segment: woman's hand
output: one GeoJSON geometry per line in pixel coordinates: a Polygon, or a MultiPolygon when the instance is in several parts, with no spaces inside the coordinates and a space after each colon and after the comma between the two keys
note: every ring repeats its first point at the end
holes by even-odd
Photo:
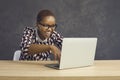
{"type": "Polygon", "coordinates": [[[61,52],[60,51],[56,46],[52,45],[50,45],[50,49],[54,55],[54,59],[57,60],[57,58],[59,62],[60,60],[60,56],[61,52]]]}

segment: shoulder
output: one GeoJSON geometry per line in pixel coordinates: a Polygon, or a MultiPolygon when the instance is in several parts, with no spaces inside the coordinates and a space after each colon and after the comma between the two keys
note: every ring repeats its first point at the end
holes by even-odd
{"type": "Polygon", "coordinates": [[[30,31],[32,32],[36,29],[31,27],[26,27],[25,26],[24,31],[30,31]]]}
{"type": "Polygon", "coordinates": [[[33,33],[35,32],[35,28],[29,27],[25,27],[24,30],[24,34],[28,34],[33,33]]]}
{"type": "Polygon", "coordinates": [[[56,31],[53,31],[52,36],[55,36],[60,37],[62,35],[56,31]]]}
{"type": "Polygon", "coordinates": [[[53,31],[52,36],[53,37],[62,37],[62,35],[56,31],[53,31]]]}

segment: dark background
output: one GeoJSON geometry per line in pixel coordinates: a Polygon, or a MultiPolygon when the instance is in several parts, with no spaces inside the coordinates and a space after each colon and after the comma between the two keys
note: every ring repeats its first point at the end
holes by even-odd
{"type": "Polygon", "coordinates": [[[39,11],[43,9],[48,9],[54,12],[56,16],[58,25],[57,31],[63,35],[65,37],[96,37],[98,38],[98,42],[95,59],[120,59],[120,0],[0,0],[0,59],[3,59],[12,60],[14,52],[14,51],[19,49],[19,44],[20,44],[23,31],[23,30],[25,26],[29,26],[34,27],[34,26],[36,22],[36,16],[39,11]]]}

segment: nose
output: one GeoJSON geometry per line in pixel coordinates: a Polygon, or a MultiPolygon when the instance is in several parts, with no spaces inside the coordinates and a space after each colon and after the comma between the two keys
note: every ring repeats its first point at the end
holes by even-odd
{"type": "Polygon", "coordinates": [[[52,31],[52,28],[48,27],[47,29],[48,31],[52,31]]]}

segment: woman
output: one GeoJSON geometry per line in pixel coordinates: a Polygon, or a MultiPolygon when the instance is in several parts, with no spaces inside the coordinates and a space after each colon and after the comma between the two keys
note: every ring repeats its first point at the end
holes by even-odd
{"type": "Polygon", "coordinates": [[[60,53],[62,45],[62,36],[55,31],[56,27],[57,27],[55,17],[53,13],[51,11],[47,10],[43,10],[39,12],[37,16],[37,20],[36,27],[34,28],[26,27],[24,30],[24,31],[21,44],[21,48],[22,54],[21,52],[20,60],[50,60],[50,54],[54,54],[54,58],[56,59],[60,59],[60,53]]]}

